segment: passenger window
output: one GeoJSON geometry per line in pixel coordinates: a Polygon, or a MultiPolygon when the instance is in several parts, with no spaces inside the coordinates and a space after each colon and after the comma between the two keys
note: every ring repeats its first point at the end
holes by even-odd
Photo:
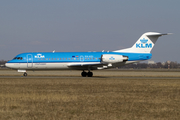
{"type": "Polygon", "coordinates": [[[37,59],[40,60],[40,58],[37,59]]]}
{"type": "Polygon", "coordinates": [[[50,57],[49,60],[51,60],[50,57]]]}
{"type": "Polygon", "coordinates": [[[45,59],[48,60],[48,58],[45,59]]]}
{"type": "Polygon", "coordinates": [[[52,59],[53,61],[53,58],[52,59]]]}
{"type": "Polygon", "coordinates": [[[55,59],[56,61],[56,58],[55,59]]]}

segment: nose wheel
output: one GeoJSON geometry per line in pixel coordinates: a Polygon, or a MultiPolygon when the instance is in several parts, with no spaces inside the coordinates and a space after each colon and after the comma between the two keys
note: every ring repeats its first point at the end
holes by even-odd
{"type": "Polygon", "coordinates": [[[23,75],[24,76],[26,77],[27,75],[26,71],[23,75]]]}
{"type": "Polygon", "coordinates": [[[87,77],[85,76],[89,77],[92,77],[93,75],[93,73],[89,71],[89,72],[82,71],[84,72],[81,73],[82,77],[87,77]]]}

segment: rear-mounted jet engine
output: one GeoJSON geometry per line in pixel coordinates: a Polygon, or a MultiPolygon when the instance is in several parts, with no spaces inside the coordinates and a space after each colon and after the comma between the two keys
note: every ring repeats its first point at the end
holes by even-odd
{"type": "Polygon", "coordinates": [[[110,54],[103,54],[101,57],[101,62],[108,63],[113,63],[124,62],[128,60],[128,58],[129,57],[120,55],[110,54]]]}

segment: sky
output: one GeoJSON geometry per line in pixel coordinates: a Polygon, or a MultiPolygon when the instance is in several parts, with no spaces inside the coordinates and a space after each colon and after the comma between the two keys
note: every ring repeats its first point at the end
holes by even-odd
{"type": "Polygon", "coordinates": [[[110,51],[131,47],[136,42],[143,33],[147,32],[174,33],[171,35],[163,36],[158,39],[152,51],[152,60],[156,62],[175,61],[180,63],[180,57],[179,53],[180,47],[180,1],[178,0],[113,0],[2,0],[0,3],[0,60],[9,60],[13,58],[18,54],[26,52],[50,52],[55,50],[57,52],[75,52],[98,51],[103,51],[101,50],[110,51]]]}

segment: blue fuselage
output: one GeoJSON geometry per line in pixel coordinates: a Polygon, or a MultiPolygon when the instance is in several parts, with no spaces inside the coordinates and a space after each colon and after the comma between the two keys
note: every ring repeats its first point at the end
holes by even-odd
{"type": "Polygon", "coordinates": [[[144,60],[151,59],[152,54],[150,53],[128,53],[110,52],[54,52],[56,53],[48,52],[38,52],[34,53],[23,53],[18,55],[13,59],[7,62],[8,63],[64,63],[81,62],[101,62],[101,56],[104,54],[109,54],[120,55],[127,56],[128,57],[128,61],[140,61],[144,60]]]}

